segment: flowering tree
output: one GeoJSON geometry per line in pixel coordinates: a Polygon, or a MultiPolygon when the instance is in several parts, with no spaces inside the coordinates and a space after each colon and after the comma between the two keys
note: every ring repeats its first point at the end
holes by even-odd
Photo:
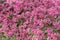
{"type": "Polygon", "coordinates": [[[0,3],[0,40],[60,40],[60,0],[1,0],[0,3]]]}

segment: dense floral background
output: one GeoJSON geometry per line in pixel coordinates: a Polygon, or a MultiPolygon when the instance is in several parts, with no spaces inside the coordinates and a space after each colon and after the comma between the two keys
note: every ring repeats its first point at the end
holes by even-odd
{"type": "Polygon", "coordinates": [[[60,40],[60,0],[0,0],[0,40],[60,40]]]}

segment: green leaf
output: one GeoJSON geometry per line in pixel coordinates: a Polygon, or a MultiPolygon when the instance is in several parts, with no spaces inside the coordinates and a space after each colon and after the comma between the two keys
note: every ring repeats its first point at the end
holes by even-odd
{"type": "Polygon", "coordinates": [[[4,34],[3,32],[2,34],[2,40],[8,40],[8,39],[4,34]]]}
{"type": "Polygon", "coordinates": [[[10,21],[13,17],[13,15],[10,15],[9,17],[10,21]]]}
{"type": "Polygon", "coordinates": [[[42,31],[44,31],[48,28],[46,27],[44,27],[43,26],[42,31]]]}
{"type": "Polygon", "coordinates": [[[16,36],[11,36],[11,38],[14,38],[12,39],[16,40],[16,36]]]}
{"type": "Polygon", "coordinates": [[[26,19],[22,18],[17,22],[17,26],[22,25],[24,25],[22,24],[26,21],[24,20],[26,19]]]}
{"type": "Polygon", "coordinates": [[[8,40],[8,38],[6,37],[2,37],[2,40],[8,40]]]}
{"type": "Polygon", "coordinates": [[[0,23],[0,28],[2,28],[2,23],[0,23]]]}

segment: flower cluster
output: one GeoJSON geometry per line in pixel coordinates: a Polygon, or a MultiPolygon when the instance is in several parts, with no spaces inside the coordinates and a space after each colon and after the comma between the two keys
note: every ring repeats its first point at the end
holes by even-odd
{"type": "MultiPolygon", "coordinates": [[[[60,40],[60,0],[1,0],[0,5],[0,38],[3,37],[5,37],[9,40],[60,40]]],[[[0,40],[2,40],[1,38],[0,40]]]]}

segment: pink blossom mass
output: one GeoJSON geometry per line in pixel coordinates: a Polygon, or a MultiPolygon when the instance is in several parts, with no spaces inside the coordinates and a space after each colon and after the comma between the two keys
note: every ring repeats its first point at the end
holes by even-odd
{"type": "Polygon", "coordinates": [[[7,38],[7,40],[60,40],[60,0],[1,0],[0,3],[0,40],[3,40],[3,37],[7,38]]]}

